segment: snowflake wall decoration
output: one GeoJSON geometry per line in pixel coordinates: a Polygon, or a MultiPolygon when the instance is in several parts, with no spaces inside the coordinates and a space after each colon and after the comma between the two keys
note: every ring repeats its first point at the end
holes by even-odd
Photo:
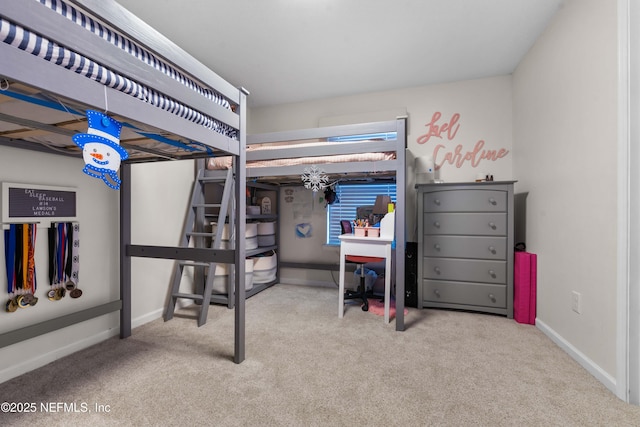
{"type": "Polygon", "coordinates": [[[306,168],[301,176],[305,188],[310,189],[314,192],[316,192],[326,187],[328,182],[328,177],[323,170],[318,168],[315,164],[310,167],[306,168]]]}

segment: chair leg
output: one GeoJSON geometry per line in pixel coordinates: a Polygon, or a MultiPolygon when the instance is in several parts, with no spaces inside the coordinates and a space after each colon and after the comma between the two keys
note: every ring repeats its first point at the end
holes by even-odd
{"type": "Polygon", "coordinates": [[[361,309],[364,311],[368,311],[369,306],[367,297],[366,292],[364,265],[359,265],[358,267],[361,273],[360,276],[360,283],[356,291],[346,291],[344,295],[344,299],[361,299],[363,304],[361,309]]]}
{"type": "Polygon", "coordinates": [[[359,290],[363,302],[362,309],[364,311],[368,311],[368,300],[366,294],[366,289],[364,271],[363,272],[364,268],[362,265],[361,269],[360,286],[359,290]]]}

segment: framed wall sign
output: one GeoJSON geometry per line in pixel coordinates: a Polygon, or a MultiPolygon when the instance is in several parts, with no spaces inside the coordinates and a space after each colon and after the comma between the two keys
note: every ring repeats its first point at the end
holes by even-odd
{"type": "Polygon", "coordinates": [[[6,223],[13,222],[31,222],[44,220],[71,221],[76,220],[76,189],[65,187],[56,187],[43,185],[10,183],[4,182],[2,186],[2,221],[6,223]]]}

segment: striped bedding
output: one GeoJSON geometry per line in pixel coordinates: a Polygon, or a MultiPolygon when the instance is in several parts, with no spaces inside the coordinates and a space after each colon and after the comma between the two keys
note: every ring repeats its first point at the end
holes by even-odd
{"type": "MultiPolygon", "coordinates": [[[[0,41],[70,70],[160,108],[232,138],[237,138],[237,131],[233,128],[132,80],[88,58],[55,43],[33,32],[0,17],[0,41]]],[[[231,104],[218,93],[200,86],[143,48],[116,32],[104,26],[61,0],[24,0],[38,2],[127,52],[152,67],[159,70],[210,100],[230,110],[231,104]]]]}

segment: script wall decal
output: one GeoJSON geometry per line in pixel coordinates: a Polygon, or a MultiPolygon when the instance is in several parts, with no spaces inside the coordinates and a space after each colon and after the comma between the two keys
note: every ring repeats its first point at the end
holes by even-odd
{"type": "Polygon", "coordinates": [[[431,118],[430,122],[426,123],[427,132],[417,138],[416,142],[421,145],[426,144],[433,138],[436,138],[443,143],[436,142],[433,149],[432,156],[436,170],[438,170],[446,163],[454,165],[458,168],[468,164],[475,168],[483,161],[496,161],[503,158],[509,154],[509,150],[504,148],[496,149],[484,149],[485,141],[481,139],[477,141],[471,150],[465,149],[464,144],[458,144],[454,146],[445,144],[453,141],[456,137],[461,125],[459,113],[454,113],[448,121],[441,121],[442,117],[442,112],[435,112],[431,118]]]}

